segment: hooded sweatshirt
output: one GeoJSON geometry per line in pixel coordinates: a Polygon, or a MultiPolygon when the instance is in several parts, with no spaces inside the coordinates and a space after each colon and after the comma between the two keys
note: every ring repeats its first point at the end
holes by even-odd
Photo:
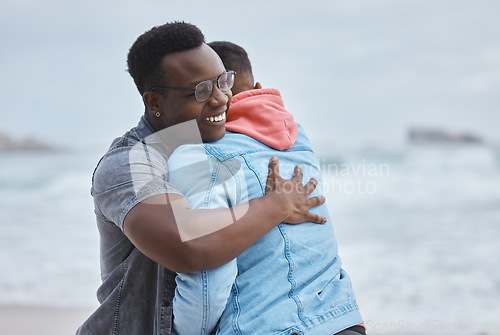
{"type": "Polygon", "coordinates": [[[293,115],[286,110],[280,92],[276,89],[267,88],[265,89],[255,89],[241,92],[235,95],[231,101],[231,105],[226,118],[226,129],[230,131],[244,134],[253,138],[275,149],[280,150],[289,149],[295,142],[298,132],[298,126],[294,120],[293,115]]]}

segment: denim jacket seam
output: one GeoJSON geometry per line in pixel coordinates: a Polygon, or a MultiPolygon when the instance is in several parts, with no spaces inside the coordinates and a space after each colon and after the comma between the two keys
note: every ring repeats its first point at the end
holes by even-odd
{"type": "MultiPolygon", "coordinates": [[[[266,148],[256,148],[249,150],[245,150],[233,151],[229,153],[227,152],[222,152],[216,149],[212,147],[206,147],[206,150],[214,155],[214,156],[223,158],[228,159],[238,156],[242,156],[243,155],[257,153],[255,152],[273,151],[273,149],[265,147],[266,148]]],[[[282,150],[282,152],[297,152],[304,151],[313,152],[312,148],[311,148],[306,145],[300,144],[302,145],[296,145],[288,149],[282,150]]]]}
{"type": "Polygon", "coordinates": [[[291,286],[290,288],[289,295],[290,298],[293,299],[297,307],[297,313],[300,320],[303,321],[304,319],[303,310],[303,306],[299,296],[294,293],[297,287],[296,281],[294,277],[295,263],[293,259],[291,250],[290,245],[290,240],[289,240],[284,227],[283,224],[279,224],[278,228],[283,238],[284,242],[284,249],[285,259],[287,260],[289,267],[289,272],[287,278],[291,286]]]}
{"type": "Polygon", "coordinates": [[[204,208],[210,208],[211,198],[214,192],[214,185],[216,184],[218,176],[219,166],[220,165],[218,161],[215,164],[211,165],[212,170],[211,177],[210,185],[207,188],[205,192],[204,203],[204,208]]]}
{"type": "Polygon", "coordinates": [[[233,285],[234,294],[233,301],[234,308],[237,312],[234,314],[232,322],[232,326],[235,333],[239,335],[242,335],[241,331],[238,324],[239,316],[241,311],[240,310],[238,298],[239,294],[237,293],[239,292],[238,287],[236,281],[233,285]]]}
{"type": "MultiPolygon", "coordinates": [[[[222,157],[226,157],[230,158],[236,156],[240,156],[240,155],[252,153],[264,151],[273,151],[272,147],[262,147],[256,148],[249,150],[248,149],[242,150],[233,151],[229,153],[227,152],[222,152],[212,146],[205,145],[206,150],[211,153],[215,156],[222,157]]],[[[282,152],[307,151],[313,152],[312,147],[311,149],[310,143],[305,143],[297,144],[288,149],[282,150],[282,152]]]]}
{"type": "MultiPolygon", "coordinates": [[[[163,306],[162,306],[160,308],[160,313],[159,326],[160,334],[163,334],[164,332],[164,327],[163,320],[165,315],[164,312],[163,306]]],[[[162,303],[161,305],[163,305],[163,300],[163,299],[165,295],[167,278],[165,276],[165,278],[162,284],[163,289],[162,292],[161,300],[160,300],[162,303]]]]}
{"type": "MultiPolygon", "coordinates": [[[[206,207],[210,204],[211,197],[214,191],[214,187],[217,183],[222,166],[223,166],[231,173],[231,177],[235,180],[236,192],[236,203],[234,204],[232,203],[233,206],[242,202],[242,192],[241,181],[238,171],[233,171],[233,169],[225,163],[226,160],[231,159],[230,157],[226,158],[214,156],[213,153],[207,150],[207,153],[212,156],[215,160],[209,160],[210,162],[215,161],[211,166],[212,170],[211,179],[211,184],[206,191],[205,202],[206,207]]],[[[246,163],[247,163],[243,156],[241,156],[246,163]]]]}
{"type": "Polygon", "coordinates": [[[300,144],[302,145],[297,145],[283,151],[289,152],[304,151],[313,152],[312,148],[306,145],[300,144]]]}
{"type": "MultiPolygon", "coordinates": [[[[234,177],[235,181],[236,195],[236,203],[232,205],[234,206],[243,202],[242,195],[242,182],[238,173],[235,173],[233,177],[234,177]]],[[[247,199],[246,199],[247,201],[249,200],[247,199]]]]}
{"type": "MultiPolygon", "coordinates": [[[[219,165],[224,165],[230,172],[232,177],[235,181],[236,195],[236,200],[235,198],[236,203],[232,203],[233,206],[237,205],[242,203],[242,192],[241,181],[240,177],[238,173],[240,171],[233,171],[230,166],[226,165],[224,161],[219,161],[219,165]]],[[[243,155],[242,158],[244,159],[243,155]]]]}
{"type": "Polygon", "coordinates": [[[157,335],[167,335],[172,334],[173,328],[173,318],[172,301],[174,293],[171,289],[175,290],[175,279],[176,273],[172,279],[171,277],[172,273],[168,269],[163,284],[163,291],[161,299],[160,316],[160,334],[157,335]],[[164,304],[165,300],[169,301],[168,302],[168,306],[164,304]],[[171,313],[167,313],[168,310],[171,313]]]}
{"type": "Polygon", "coordinates": [[[127,272],[127,259],[125,259],[123,263],[123,265],[124,273],[119,285],[118,294],[115,307],[114,319],[114,323],[112,331],[112,334],[114,335],[118,334],[118,325],[120,309],[121,299],[122,292],[126,274],[127,272]]]}
{"type": "Polygon", "coordinates": [[[216,149],[211,146],[209,147],[205,146],[206,150],[212,154],[213,156],[221,158],[225,160],[244,155],[262,151],[270,150],[271,149],[263,148],[257,148],[250,150],[244,150],[228,152],[222,152],[216,149]]]}
{"type": "Polygon", "coordinates": [[[359,310],[359,307],[355,301],[351,301],[339,306],[334,306],[326,312],[321,315],[316,316],[309,318],[305,318],[301,323],[302,326],[309,330],[322,324],[327,321],[341,316],[354,311],[359,310]]]}
{"type": "Polygon", "coordinates": [[[256,176],[256,180],[259,182],[259,186],[261,187],[262,194],[266,195],[265,194],[265,185],[261,183],[261,178],[259,178],[257,170],[251,163],[247,156],[245,155],[241,155],[242,158],[250,171],[256,176]]]}
{"type": "MultiPolygon", "coordinates": [[[[165,331],[164,322],[163,322],[165,315],[165,310],[163,307],[163,300],[167,290],[166,284],[168,280],[168,278],[166,275],[165,278],[162,284],[163,289],[161,299],[160,316],[160,320],[159,324],[160,334],[163,334],[165,331]]],[[[171,329],[166,329],[169,331],[173,330],[170,328],[171,329]]]]}
{"type": "Polygon", "coordinates": [[[203,284],[203,316],[201,328],[201,335],[205,334],[206,332],[208,320],[209,310],[210,307],[208,303],[209,298],[208,295],[208,274],[206,270],[204,270],[201,272],[203,284]]]}

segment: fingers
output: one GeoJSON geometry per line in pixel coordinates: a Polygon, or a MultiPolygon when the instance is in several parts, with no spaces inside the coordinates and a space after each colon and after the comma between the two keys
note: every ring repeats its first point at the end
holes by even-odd
{"type": "Polygon", "coordinates": [[[308,183],[304,186],[304,190],[307,194],[308,195],[312,193],[316,188],[318,184],[318,180],[315,178],[311,178],[308,183]]]}
{"type": "MultiPolygon", "coordinates": [[[[305,215],[308,221],[315,223],[322,224],[326,223],[327,221],[326,217],[321,216],[317,214],[311,212],[307,212],[305,215]]],[[[326,198],[323,196],[317,196],[309,198],[309,203],[311,207],[315,207],[321,205],[326,202],[326,198]]]]}
{"type": "Polygon", "coordinates": [[[279,162],[278,157],[274,156],[270,159],[268,167],[268,175],[266,183],[266,194],[274,190],[276,178],[280,176],[279,173],[279,162]]]}
{"type": "Polygon", "coordinates": [[[274,156],[270,158],[270,159],[268,167],[269,169],[269,174],[279,175],[279,159],[275,156],[274,156]]]}
{"type": "Polygon", "coordinates": [[[309,200],[308,202],[310,207],[308,208],[316,207],[322,205],[326,200],[324,196],[315,196],[308,199],[309,200]]]}
{"type": "Polygon", "coordinates": [[[307,221],[319,224],[323,224],[327,222],[327,219],[324,217],[314,213],[308,212],[307,212],[305,216],[307,221]]]}
{"type": "Polygon", "coordinates": [[[302,167],[300,165],[296,165],[298,166],[295,166],[292,178],[293,179],[297,181],[302,182],[303,176],[302,167]]]}

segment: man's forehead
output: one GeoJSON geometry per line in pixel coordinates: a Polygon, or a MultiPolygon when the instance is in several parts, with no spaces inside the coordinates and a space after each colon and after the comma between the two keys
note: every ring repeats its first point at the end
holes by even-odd
{"type": "Polygon", "coordinates": [[[163,69],[167,72],[171,82],[176,82],[181,81],[185,84],[197,82],[215,77],[221,74],[225,69],[218,55],[206,44],[202,44],[202,46],[194,49],[173,53],[165,56],[162,61],[163,69]]]}

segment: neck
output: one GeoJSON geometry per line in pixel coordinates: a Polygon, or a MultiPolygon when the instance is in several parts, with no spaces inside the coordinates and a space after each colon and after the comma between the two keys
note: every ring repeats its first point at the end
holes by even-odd
{"type": "Polygon", "coordinates": [[[146,111],[144,114],[144,115],[146,119],[149,123],[155,132],[157,132],[162,129],[161,128],[158,124],[158,118],[155,117],[157,116],[153,116],[151,111],[146,111]]]}
{"type": "Polygon", "coordinates": [[[162,117],[158,118],[150,111],[143,114],[154,131],[165,145],[173,152],[179,146],[187,144],[199,144],[203,143],[195,120],[190,121],[177,125],[165,126],[161,121],[162,117]]]}

